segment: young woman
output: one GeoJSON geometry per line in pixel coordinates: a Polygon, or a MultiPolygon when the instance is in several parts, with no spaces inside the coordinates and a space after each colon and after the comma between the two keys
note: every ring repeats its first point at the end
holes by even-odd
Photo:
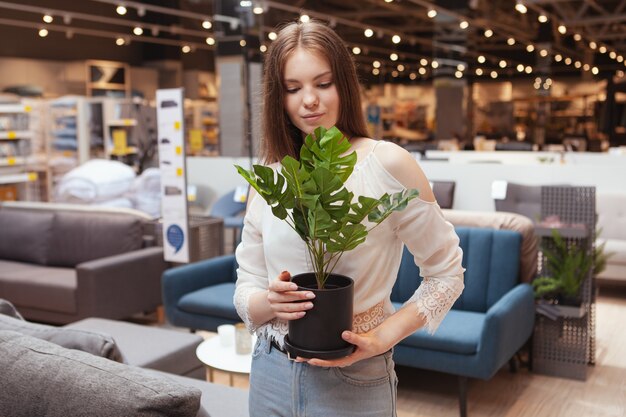
{"type": "Polygon", "coordinates": [[[393,346],[421,327],[434,331],[463,289],[462,253],[452,225],[445,221],[431,191],[428,181],[414,158],[396,144],[368,139],[361,106],[357,76],[352,58],[340,38],[329,27],[317,22],[291,23],[284,27],[268,50],[265,63],[263,160],[274,167],[286,154],[297,158],[304,136],[319,126],[329,127],[336,125],[349,140],[359,159],[346,185],[355,195],[377,196],[416,187],[421,193],[404,211],[395,213],[369,234],[365,243],[351,251],[345,252],[334,272],[355,278],[355,292],[353,329],[344,331],[342,338],[356,346],[354,354],[335,360],[303,359],[290,360],[283,350],[288,321],[302,318],[315,302],[313,292],[296,291],[296,285],[289,282],[290,275],[312,271],[303,241],[286,223],[274,217],[264,200],[254,194],[250,195],[241,242],[235,254],[239,265],[237,286],[234,299],[238,312],[250,330],[260,337],[254,350],[250,386],[249,407],[251,417],[292,416],[320,417],[339,416],[395,416],[396,379],[391,353],[393,346]],[[403,244],[410,250],[425,279],[411,299],[395,313],[389,299],[401,260],[403,244]]]}

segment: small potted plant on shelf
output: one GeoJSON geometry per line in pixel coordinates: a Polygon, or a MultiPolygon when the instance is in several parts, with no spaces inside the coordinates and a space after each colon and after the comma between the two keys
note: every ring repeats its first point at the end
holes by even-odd
{"type": "Polygon", "coordinates": [[[540,304],[540,310],[550,314],[550,310],[553,309],[553,315],[565,317],[582,317],[584,310],[581,305],[582,303],[580,291],[585,279],[590,276],[590,272],[594,272],[594,259],[597,255],[590,253],[583,247],[576,245],[569,245],[557,230],[553,228],[552,233],[553,247],[545,247],[541,249],[546,259],[546,276],[538,277],[532,281],[535,297],[546,301],[540,304]]]}
{"type": "Polygon", "coordinates": [[[354,282],[352,278],[333,273],[344,252],[355,248],[364,242],[369,231],[386,219],[392,212],[403,210],[411,199],[417,197],[419,191],[412,189],[390,195],[386,193],[379,198],[360,196],[354,201],[354,194],[346,189],[345,182],[352,173],[357,160],[356,152],[347,153],[352,145],[335,126],[326,130],[321,126],[307,136],[300,151],[300,160],[287,156],[282,159],[280,171],[261,165],[254,165],[251,171],[236,165],[237,170],[267,203],[276,217],[285,221],[303,239],[314,271],[291,277],[300,289],[316,292],[314,306],[302,319],[289,321],[289,333],[285,340],[286,346],[292,356],[311,357],[330,359],[345,356],[352,352],[355,347],[341,339],[341,333],[352,327],[354,282]],[[372,224],[369,230],[363,222],[366,218],[372,224]]]}

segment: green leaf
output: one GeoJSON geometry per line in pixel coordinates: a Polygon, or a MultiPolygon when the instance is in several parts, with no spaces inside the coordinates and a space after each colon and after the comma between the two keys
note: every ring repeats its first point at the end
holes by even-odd
{"type": "Polygon", "coordinates": [[[356,151],[344,156],[341,155],[349,150],[351,146],[349,140],[345,138],[339,129],[333,127],[327,130],[322,127],[318,127],[313,134],[307,135],[300,156],[301,161],[308,171],[310,172],[319,167],[327,169],[340,177],[341,182],[345,182],[352,173],[357,160],[356,151]]]}
{"type": "Polygon", "coordinates": [[[353,224],[344,226],[341,230],[330,233],[329,240],[326,244],[327,252],[340,252],[352,250],[365,241],[368,234],[366,228],[363,224],[353,224]]]}
{"type": "Polygon", "coordinates": [[[345,220],[348,223],[357,224],[362,222],[371,212],[375,210],[380,203],[380,200],[369,197],[363,196],[359,196],[358,201],[351,205],[351,212],[347,216],[345,220]]]}
{"type": "Polygon", "coordinates": [[[335,225],[330,216],[323,208],[321,205],[317,205],[314,209],[309,211],[307,216],[308,226],[308,235],[313,239],[319,239],[324,240],[328,235],[329,231],[335,225]]]}
{"type": "Polygon", "coordinates": [[[404,210],[410,201],[419,195],[419,191],[416,189],[407,189],[400,192],[389,195],[385,194],[379,199],[380,203],[378,207],[374,211],[369,214],[368,219],[371,222],[379,224],[387,218],[392,212],[404,210]]]}

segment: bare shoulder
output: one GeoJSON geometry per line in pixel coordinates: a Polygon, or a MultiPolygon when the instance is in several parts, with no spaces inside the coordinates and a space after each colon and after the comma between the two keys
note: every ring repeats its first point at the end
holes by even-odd
{"type": "Polygon", "coordinates": [[[408,151],[394,143],[386,141],[381,141],[374,150],[375,155],[387,172],[391,175],[406,188],[415,188],[419,190],[421,199],[427,201],[435,201],[429,182],[417,161],[408,151]]]}

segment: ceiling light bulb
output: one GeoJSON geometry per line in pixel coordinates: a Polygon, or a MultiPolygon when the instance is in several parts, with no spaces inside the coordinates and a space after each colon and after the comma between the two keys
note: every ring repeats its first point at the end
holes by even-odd
{"type": "Polygon", "coordinates": [[[490,29],[486,29],[484,32],[484,36],[488,38],[492,37],[493,35],[493,31],[490,29]]]}
{"type": "Polygon", "coordinates": [[[573,36],[574,40],[576,41],[580,41],[582,40],[582,36],[578,33],[575,33],[573,36]]]}
{"type": "Polygon", "coordinates": [[[47,14],[44,14],[43,18],[42,18],[45,23],[52,23],[53,21],[53,16],[50,16],[52,15],[45,13],[47,14]]]}
{"type": "Polygon", "coordinates": [[[507,44],[510,46],[514,45],[516,42],[514,38],[513,37],[509,37],[507,40],[507,44]]]}
{"type": "Polygon", "coordinates": [[[515,6],[515,10],[522,14],[526,14],[527,12],[527,8],[523,3],[519,2],[517,2],[515,6]]]}
{"type": "Polygon", "coordinates": [[[457,66],[457,70],[460,71],[464,71],[466,68],[464,64],[458,64],[457,66]]]}
{"type": "Polygon", "coordinates": [[[378,75],[380,74],[380,70],[377,68],[373,68],[372,70],[372,74],[374,75],[378,75]]]}
{"type": "Polygon", "coordinates": [[[596,42],[592,41],[589,43],[589,47],[594,50],[598,47],[597,46],[596,42]]]}
{"type": "Polygon", "coordinates": [[[566,26],[564,25],[559,25],[557,29],[559,33],[564,34],[566,34],[567,30],[566,26]]]}
{"type": "Polygon", "coordinates": [[[420,60],[420,65],[424,66],[428,65],[428,60],[424,58],[423,58],[421,59],[420,60]]]}
{"type": "Polygon", "coordinates": [[[310,21],[310,17],[308,15],[304,14],[303,13],[300,17],[300,21],[303,23],[306,23],[310,21]]]}
{"type": "Polygon", "coordinates": [[[212,23],[208,20],[204,20],[202,23],[202,27],[207,30],[212,28],[212,23]]]}
{"type": "Polygon", "coordinates": [[[528,74],[532,73],[532,71],[533,71],[531,66],[526,66],[525,68],[525,72],[528,74]]]}
{"type": "Polygon", "coordinates": [[[207,37],[206,40],[205,40],[208,45],[214,45],[215,43],[215,39],[212,37],[207,37]]]}
{"type": "Polygon", "coordinates": [[[518,72],[523,72],[525,67],[524,66],[523,64],[518,64],[517,67],[516,66],[518,72]]]}
{"type": "Polygon", "coordinates": [[[115,42],[117,46],[122,46],[126,43],[125,42],[124,38],[120,37],[118,37],[115,42]]]}
{"type": "Polygon", "coordinates": [[[381,64],[380,61],[376,60],[374,62],[373,60],[372,66],[375,68],[380,68],[381,64]]]}
{"type": "Polygon", "coordinates": [[[481,55],[477,57],[477,61],[482,64],[486,62],[486,58],[482,55],[481,55]]]}
{"type": "Polygon", "coordinates": [[[403,64],[399,64],[397,67],[397,69],[399,72],[403,72],[405,69],[404,65],[403,64]]]}
{"type": "Polygon", "coordinates": [[[358,55],[361,53],[361,49],[357,46],[354,46],[352,50],[353,54],[358,55]]]}
{"type": "Polygon", "coordinates": [[[491,73],[490,74],[493,79],[496,79],[498,77],[498,73],[495,71],[491,71],[491,73]]]}
{"type": "Polygon", "coordinates": [[[558,54],[556,56],[555,54],[554,60],[557,62],[561,62],[562,60],[562,55],[558,54]]]}
{"type": "Polygon", "coordinates": [[[501,68],[505,68],[507,66],[507,62],[505,60],[501,60],[499,61],[499,65],[501,68]]]}
{"type": "Polygon", "coordinates": [[[615,51],[611,51],[609,54],[610,58],[612,59],[616,59],[617,55],[615,51]]]}
{"type": "Polygon", "coordinates": [[[40,37],[46,37],[48,34],[48,30],[44,28],[40,29],[38,33],[40,37]]]}
{"type": "Polygon", "coordinates": [[[275,40],[277,38],[277,34],[275,32],[272,32],[268,33],[268,38],[271,40],[275,40]]]}
{"type": "Polygon", "coordinates": [[[468,22],[464,20],[459,23],[459,27],[462,29],[467,29],[469,27],[469,23],[468,22]]]}
{"type": "Polygon", "coordinates": [[[417,77],[417,73],[416,75],[413,71],[409,76],[410,80],[415,80],[417,77]]]}
{"type": "Polygon", "coordinates": [[[576,62],[575,60],[574,66],[577,68],[581,68],[582,64],[581,62],[577,60],[576,62]]]}
{"type": "Polygon", "coordinates": [[[460,71],[456,71],[455,73],[455,77],[460,79],[461,77],[462,79],[463,73],[460,71]]]}
{"type": "Polygon", "coordinates": [[[594,75],[596,75],[600,72],[599,71],[598,67],[593,67],[592,70],[591,70],[594,75]]]}
{"type": "Polygon", "coordinates": [[[253,13],[257,15],[259,15],[263,14],[264,11],[262,7],[258,6],[255,6],[253,9],[253,13]]]}
{"type": "Polygon", "coordinates": [[[137,36],[141,36],[143,33],[143,29],[140,27],[138,26],[133,29],[133,33],[137,36]]]}
{"type": "Polygon", "coordinates": [[[480,76],[483,75],[483,70],[481,68],[477,68],[475,71],[476,75],[480,76]]]}
{"type": "Polygon", "coordinates": [[[427,11],[427,16],[432,19],[433,18],[437,16],[437,11],[434,9],[429,9],[428,13],[427,11]]]}
{"type": "Polygon", "coordinates": [[[267,46],[265,45],[260,45],[260,47],[259,48],[262,53],[263,51],[263,53],[267,51],[267,46]]]}
{"type": "Polygon", "coordinates": [[[123,5],[118,5],[116,9],[116,12],[120,15],[125,15],[127,12],[127,10],[125,6],[123,5]]]}
{"type": "Polygon", "coordinates": [[[401,37],[398,35],[394,35],[392,38],[392,42],[395,44],[397,44],[401,42],[401,37]]]}
{"type": "Polygon", "coordinates": [[[566,57],[564,61],[564,62],[566,65],[570,65],[572,63],[572,59],[570,57],[566,57]]]}
{"type": "Polygon", "coordinates": [[[191,51],[191,47],[188,45],[184,45],[181,49],[184,54],[185,52],[185,54],[190,52],[191,51]]]}
{"type": "Polygon", "coordinates": [[[538,17],[538,21],[541,23],[546,23],[548,21],[548,17],[546,15],[540,14],[538,17]]]}
{"type": "Polygon", "coordinates": [[[624,61],[624,57],[622,55],[618,55],[616,59],[617,61],[621,63],[622,62],[624,61]]]}
{"type": "Polygon", "coordinates": [[[392,53],[390,54],[390,58],[393,62],[394,61],[398,60],[398,55],[396,53],[392,53]]]}
{"type": "Polygon", "coordinates": [[[239,41],[241,47],[245,47],[247,44],[247,43],[243,38],[241,41],[240,39],[240,43],[239,41]]]}
{"type": "Polygon", "coordinates": [[[396,78],[396,76],[397,78],[399,74],[398,71],[394,70],[393,72],[392,70],[392,77],[396,78]]]}
{"type": "Polygon", "coordinates": [[[438,61],[434,60],[433,60],[431,64],[432,68],[436,68],[435,69],[439,67],[439,65],[438,61]]]}
{"type": "Polygon", "coordinates": [[[535,48],[534,45],[530,44],[526,47],[526,50],[529,52],[533,52],[535,48]]]}
{"type": "Polygon", "coordinates": [[[546,57],[548,55],[548,51],[545,49],[541,49],[540,52],[539,51],[541,57],[546,57]]]}
{"type": "Polygon", "coordinates": [[[590,69],[590,65],[588,64],[584,64],[583,66],[583,70],[585,71],[589,71],[590,69]]]}
{"type": "Polygon", "coordinates": [[[427,71],[424,67],[420,67],[418,70],[419,74],[421,75],[425,75],[427,71]]]}
{"type": "Polygon", "coordinates": [[[601,46],[600,46],[598,50],[599,50],[599,52],[603,54],[607,52],[607,48],[603,45],[601,46]]]}
{"type": "Polygon", "coordinates": [[[365,37],[369,37],[368,38],[372,37],[374,33],[372,29],[368,28],[366,29],[365,29],[364,33],[365,37]]]}

